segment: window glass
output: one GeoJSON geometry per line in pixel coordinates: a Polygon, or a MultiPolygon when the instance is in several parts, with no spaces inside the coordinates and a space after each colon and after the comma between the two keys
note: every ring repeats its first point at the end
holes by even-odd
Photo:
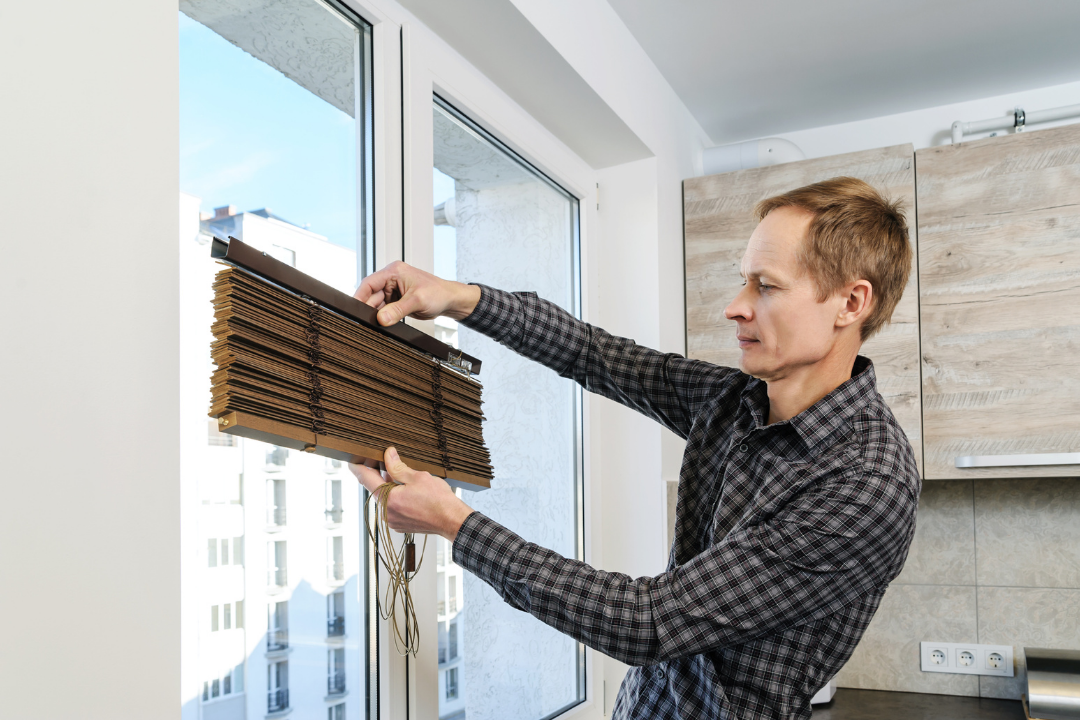
{"type": "Polygon", "coordinates": [[[220,266],[210,260],[210,238],[232,236],[351,295],[359,276],[369,268],[372,225],[370,27],[337,0],[179,0],[181,332],[183,539],[181,688],[184,718],[260,718],[275,713],[308,719],[327,713],[327,655],[335,661],[334,683],[348,691],[334,701],[340,717],[372,717],[367,690],[372,658],[366,604],[366,536],[361,532],[361,489],[344,464],[223,433],[208,416],[211,376],[212,278],[220,266]],[[328,601],[335,609],[334,626],[326,633],[328,601]],[[245,544],[255,550],[245,558],[245,544]]]}
{"type": "MultiPolygon", "coordinates": [[[[578,202],[436,97],[434,106],[434,270],[442,277],[490,285],[500,289],[533,291],[571,312],[578,313],[578,202]]],[[[441,339],[483,360],[485,438],[492,454],[496,474],[489,491],[459,491],[471,506],[532,541],[572,558],[581,558],[580,393],[575,385],[453,321],[442,317],[434,322],[441,339]]],[[[437,607],[439,628],[440,716],[503,717],[511,706],[517,719],[539,720],[556,714],[584,700],[584,649],[579,643],[506,604],[489,586],[454,564],[450,551],[437,547],[437,607]]]]}

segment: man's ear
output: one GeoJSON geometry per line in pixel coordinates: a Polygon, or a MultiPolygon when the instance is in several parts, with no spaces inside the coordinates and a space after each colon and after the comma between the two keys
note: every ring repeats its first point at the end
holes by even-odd
{"type": "Polygon", "coordinates": [[[851,283],[841,290],[843,294],[844,302],[837,316],[836,323],[836,328],[843,328],[865,320],[871,311],[874,299],[872,286],[869,281],[860,279],[851,283]]]}

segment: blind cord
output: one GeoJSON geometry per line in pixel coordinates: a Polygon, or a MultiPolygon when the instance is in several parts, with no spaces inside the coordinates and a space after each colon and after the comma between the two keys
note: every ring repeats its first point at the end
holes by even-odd
{"type": "Polygon", "coordinates": [[[415,557],[414,533],[403,533],[404,543],[399,547],[395,546],[392,533],[387,520],[386,507],[390,493],[399,484],[388,481],[367,496],[364,506],[364,519],[369,537],[375,548],[378,560],[386,570],[388,578],[385,593],[376,592],[377,609],[381,618],[388,621],[393,629],[395,648],[400,656],[417,655],[419,647],[419,626],[410,588],[410,582],[419,570],[426,549],[427,537],[426,533],[419,558],[415,557]],[[369,519],[369,507],[374,499],[374,524],[369,519]],[[403,626],[399,622],[399,611],[404,622],[403,626]]]}

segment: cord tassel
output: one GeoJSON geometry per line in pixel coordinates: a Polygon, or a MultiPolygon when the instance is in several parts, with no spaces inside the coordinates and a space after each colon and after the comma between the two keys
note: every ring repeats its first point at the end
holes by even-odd
{"type": "Polygon", "coordinates": [[[399,548],[395,546],[392,533],[387,520],[386,507],[390,492],[399,485],[393,482],[386,482],[368,495],[364,505],[364,518],[369,537],[375,548],[379,563],[385,568],[387,575],[386,591],[376,593],[377,609],[382,619],[388,620],[393,630],[396,651],[403,656],[417,654],[419,647],[419,626],[409,584],[421,566],[427,542],[425,534],[419,560],[416,556],[416,547],[413,533],[404,533],[404,544],[399,548]],[[369,518],[369,508],[374,500],[375,509],[374,523],[369,518]],[[399,623],[399,612],[403,623],[399,623]]]}

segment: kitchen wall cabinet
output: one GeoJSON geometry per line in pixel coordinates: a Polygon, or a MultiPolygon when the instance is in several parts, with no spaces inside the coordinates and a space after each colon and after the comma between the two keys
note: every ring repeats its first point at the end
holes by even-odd
{"type": "Polygon", "coordinates": [[[927,478],[1080,476],[1080,465],[956,468],[957,457],[1080,452],[1080,124],[921,150],[916,153],[925,460],[927,478]]]}
{"type": "MultiPolygon", "coordinates": [[[[735,335],[735,324],[724,317],[724,309],[740,288],[739,264],[749,237],[757,223],[753,216],[754,205],[760,200],[807,184],[843,175],[861,178],[889,196],[904,201],[913,247],[918,247],[914,207],[915,194],[914,153],[911,144],[684,180],[685,265],[686,273],[687,348],[690,357],[737,368],[740,354],[735,335]]],[[[910,280],[890,324],[864,345],[862,353],[874,361],[878,387],[909,438],[921,469],[922,453],[920,394],[917,273],[913,264],[910,280]]]]}

